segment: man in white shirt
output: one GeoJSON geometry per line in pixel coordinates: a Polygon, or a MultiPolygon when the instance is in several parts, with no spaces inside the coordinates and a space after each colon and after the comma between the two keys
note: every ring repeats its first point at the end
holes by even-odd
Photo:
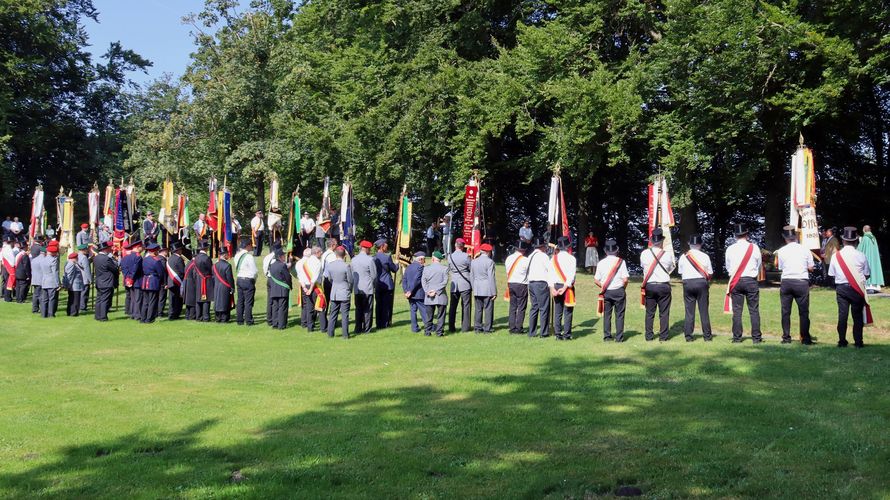
{"type": "Polygon", "coordinates": [[[576,274],[576,258],[567,251],[571,244],[569,239],[565,237],[560,237],[557,244],[558,248],[552,259],[552,265],[553,275],[550,290],[554,299],[555,335],[557,340],[572,340],[572,330],[573,312],[575,304],[575,294],[574,285],[576,274]]]}
{"type": "Polygon", "coordinates": [[[24,228],[18,217],[14,217],[9,229],[15,241],[24,241],[24,236],[23,232],[24,228]]]}
{"type": "Polygon", "coordinates": [[[209,230],[206,220],[206,216],[204,213],[200,213],[197,221],[193,224],[193,228],[196,238],[197,243],[199,243],[206,238],[209,230]]]}
{"type": "Polygon", "coordinates": [[[302,240],[303,244],[307,247],[311,247],[313,238],[315,237],[314,231],[316,227],[315,221],[309,216],[308,212],[304,212],[301,219],[300,224],[302,240]]]}
{"type": "Polygon", "coordinates": [[[748,231],[744,224],[736,224],[734,227],[735,243],[727,247],[725,254],[725,266],[730,278],[730,282],[728,292],[731,298],[733,343],[740,343],[742,339],[742,309],[747,302],[750,317],[753,343],[758,344],[762,342],[762,335],[760,327],[758,278],[762,264],[762,256],[759,247],[748,240],[748,231]]]}
{"type": "MultiPolygon", "coordinates": [[[[238,326],[246,323],[249,327],[254,324],[252,310],[254,305],[256,288],[255,285],[258,272],[252,252],[253,248],[252,241],[248,239],[244,239],[241,244],[241,248],[238,253],[234,256],[234,272],[236,279],[237,294],[236,315],[236,319],[238,326]]],[[[264,267],[267,265],[264,261],[264,267]]]]}
{"type": "Polygon", "coordinates": [[[693,341],[693,333],[695,325],[695,310],[697,304],[701,318],[703,337],[705,341],[712,341],[712,332],[709,314],[709,285],[713,272],[712,264],[709,256],[701,250],[703,242],[702,234],[693,234],[689,241],[690,250],[678,259],[678,272],[681,277],[683,284],[685,311],[684,334],[687,342],[693,341]]]}
{"type": "MultiPolygon", "coordinates": [[[[280,246],[272,245],[268,254],[264,258],[262,262],[262,270],[266,278],[267,292],[267,296],[268,298],[272,282],[270,278],[270,265],[276,260],[275,250],[280,248],[280,246]]],[[[266,321],[271,326],[273,322],[272,300],[267,300],[266,321]]]]}
{"type": "Polygon", "coordinates": [[[251,238],[253,249],[253,255],[257,256],[262,253],[263,241],[265,234],[265,225],[262,210],[257,210],[254,217],[250,220],[251,234],[251,238]]]}
{"type": "Polygon", "coordinates": [[[604,341],[613,341],[611,330],[611,320],[612,312],[615,311],[615,332],[614,341],[619,343],[625,340],[623,336],[626,305],[626,294],[625,290],[629,277],[625,261],[617,256],[619,249],[616,241],[610,238],[605,241],[604,249],[606,257],[598,263],[594,277],[595,284],[601,288],[603,324],[604,341]]]}
{"type": "Polygon", "coordinates": [[[309,332],[314,332],[317,320],[322,332],[327,332],[327,320],[325,316],[315,309],[319,294],[324,295],[320,284],[322,280],[322,248],[316,245],[304,251],[304,259],[300,261],[298,276],[303,295],[303,306],[301,322],[309,332]]]}
{"type": "Polygon", "coordinates": [[[846,339],[846,335],[848,316],[852,313],[853,323],[852,332],[855,346],[859,348],[863,347],[863,329],[865,322],[865,313],[868,307],[865,286],[866,280],[871,273],[866,256],[855,248],[858,237],[856,227],[844,227],[842,235],[843,248],[834,255],[829,266],[828,275],[835,278],[836,292],[838,308],[838,321],[837,330],[839,338],[838,347],[845,347],[849,344],[846,339]]]}
{"type": "Polygon", "coordinates": [[[529,337],[547,337],[550,323],[550,288],[553,284],[553,272],[551,262],[546,252],[548,243],[539,237],[535,242],[534,249],[529,257],[528,271],[529,293],[531,303],[528,334],[529,337]],[[540,329],[538,324],[540,318],[540,329]]]}
{"type": "Polygon", "coordinates": [[[802,343],[806,345],[812,344],[810,333],[809,306],[809,274],[814,268],[814,261],[812,252],[798,243],[798,236],[795,226],[784,226],[782,234],[786,244],[775,253],[777,267],[782,271],[780,288],[781,322],[783,332],[782,343],[787,344],[792,342],[790,333],[792,300],[797,303],[800,323],[800,338],[802,343]]]}
{"type": "Polygon", "coordinates": [[[533,232],[530,226],[530,221],[526,220],[523,225],[519,230],[519,236],[521,241],[527,244],[530,244],[533,237],[533,232]]]}
{"type": "Polygon", "coordinates": [[[508,256],[505,262],[505,267],[507,271],[507,289],[506,296],[509,301],[509,311],[508,315],[509,333],[514,334],[523,333],[523,326],[528,300],[528,265],[529,261],[525,254],[528,248],[528,244],[520,241],[514,252],[508,256]]]}
{"type": "Polygon", "coordinates": [[[642,286],[646,313],[645,318],[645,340],[650,341],[654,340],[653,326],[656,309],[658,309],[660,326],[659,335],[659,341],[663,342],[669,340],[669,319],[671,300],[670,274],[676,266],[672,247],[666,250],[662,248],[665,238],[663,232],[660,228],[656,228],[653,232],[650,240],[651,246],[641,253],[640,261],[644,274],[642,286]]]}
{"type": "MultiPolygon", "coordinates": [[[[328,265],[337,259],[335,251],[338,244],[336,238],[329,238],[326,243],[326,249],[321,256],[321,273],[322,287],[325,299],[325,305],[323,319],[326,322],[328,311],[330,304],[330,300],[332,284],[330,280],[325,274],[328,265]]],[[[324,327],[322,330],[325,331],[324,327]]]]}

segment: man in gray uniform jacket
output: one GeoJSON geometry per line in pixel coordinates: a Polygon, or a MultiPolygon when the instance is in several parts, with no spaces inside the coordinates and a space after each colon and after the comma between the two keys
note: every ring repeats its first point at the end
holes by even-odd
{"type": "Polygon", "coordinates": [[[40,314],[40,305],[42,298],[42,291],[41,287],[42,281],[42,260],[46,257],[44,248],[41,243],[35,242],[31,248],[31,258],[30,262],[31,268],[32,304],[32,313],[40,314]]]}
{"type": "Polygon", "coordinates": [[[43,318],[54,317],[58,307],[58,293],[60,286],[58,254],[59,248],[58,243],[54,240],[47,245],[47,256],[40,258],[41,290],[40,311],[43,318]]]}
{"type": "Polygon", "coordinates": [[[343,339],[349,339],[349,313],[352,287],[354,278],[352,269],[344,260],[346,253],[345,249],[341,246],[334,251],[335,259],[325,266],[324,277],[331,281],[331,289],[328,322],[328,336],[333,338],[338,316],[341,316],[341,327],[343,339]]]}
{"type": "Polygon", "coordinates": [[[486,243],[480,246],[481,254],[471,262],[471,272],[472,288],[475,301],[475,330],[477,334],[481,332],[487,334],[492,332],[493,317],[495,296],[497,295],[494,263],[491,258],[492,246],[486,243]]]}
{"type": "Polygon", "coordinates": [[[432,263],[423,268],[421,281],[424,292],[424,303],[428,309],[425,335],[430,336],[434,331],[438,337],[444,336],[444,330],[445,308],[448,302],[448,298],[445,292],[448,280],[448,270],[439,262],[444,256],[440,251],[434,251],[432,255],[432,263]]]}
{"type": "Polygon", "coordinates": [[[459,302],[461,306],[461,331],[465,332],[470,331],[472,288],[470,274],[470,258],[465,251],[465,241],[459,237],[455,242],[455,251],[448,256],[448,271],[451,276],[451,304],[449,310],[449,332],[455,332],[456,315],[459,302]]]}
{"type": "Polygon", "coordinates": [[[364,240],[359,243],[360,251],[352,260],[351,265],[352,270],[355,296],[355,316],[357,333],[371,333],[373,322],[375,283],[377,278],[377,269],[373,258],[369,255],[369,251],[372,246],[371,242],[364,240]]]}

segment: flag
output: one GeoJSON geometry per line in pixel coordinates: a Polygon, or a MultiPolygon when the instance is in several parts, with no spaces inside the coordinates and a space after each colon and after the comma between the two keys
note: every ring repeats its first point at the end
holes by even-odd
{"type": "Polygon", "coordinates": [[[127,212],[127,219],[129,222],[129,227],[127,230],[128,233],[132,233],[137,232],[137,228],[134,224],[134,217],[137,210],[137,201],[134,182],[133,184],[132,176],[126,188],[127,212]]]}
{"type": "Polygon", "coordinates": [[[410,249],[411,231],[412,204],[408,199],[406,187],[404,185],[399,203],[399,212],[396,235],[396,259],[400,266],[404,267],[410,265],[411,259],[410,249]]]}
{"type": "Polygon", "coordinates": [[[42,185],[38,185],[35,189],[32,200],[30,219],[29,234],[30,241],[33,243],[33,239],[38,235],[44,234],[43,227],[45,218],[44,215],[44,193],[42,185]]]}
{"type": "Polygon", "coordinates": [[[805,247],[811,250],[817,250],[821,248],[816,213],[816,195],[814,162],[812,150],[804,145],[802,135],[801,142],[791,159],[791,175],[789,221],[789,225],[798,228],[800,243],[805,247]]]}
{"type": "Polygon", "coordinates": [[[342,187],[341,202],[340,232],[342,245],[346,248],[350,255],[352,255],[355,241],[354,208],[354,198],[351,183],[345,182],[342,187]]]}
{"type": "Polygon", "coordinates": [[[217,183],[216,178],[211,178],[208,183],[208,191],[209,195],[208,200],[208,205],[206,213],[206,222],[211,231],[216,231],[217,227],[217,222],[216,218],[218,210],[217,183]]]}
{"type": "Polygon", "coordinates": [[[571,236],[567,214],[561,177],[557,172],[551,178],[551,183],[549,197],[548,218],[548,222],[550,230],[550,243],[556,244],[560,237],[565,237],[569,239],[569,252],[572,253],[571,236]]]}
{"type": "Polygon", "coordinates": [[[99,210],[100,194],[97,183],[94,183],[93,189],[88,194],[89,223],[91,234],[91,239],[96,239],[96,228],[99,221],[99,210]]]}
{"type": "Polygon", "coordinates": [[[329,231],[332,224],[331,219],[332,212],[331,208],[329,188],[329,178],[325,176],[323,188],[323,196],[322,203],[319,215],[319,220],[317,221],[317,225],[322,227],[323,231],[327,234],[329,231]]]}
{"type": "Polygon", "coordinates": [[[172,180],[164,180],[162,187],[162,194],[161,205],[158,214],[158,222],[165,228],[168,233],[174,233],[177,231],[176,222],[174,215],[174,188],[172,180]]]}
{"type": "Polygon", "coordinates": [[[672,248],[672,241],[670,228],[675,225],[675,221],[665,176],[657,175],[648,186],[648,201],[647,205],[648,217],[648,235],[651,241],[652,231],[657,227],[662,229],[665,238],[663,248],[667,249],[672,248]]]}
{"type": "Polygon", "coordinates": [[[468,248],[468,253],[475,254],[481,243],[482,236],[481,227],[481,184],[478,178],[474,175],[470,180],[465,188],[463,238],[468,248]]]}
{"type": "Polygon", "coordinates": [[[103,222],[109,229],[113,228],[114,215],[115,199],[114,200],[115,192],[112,184],[109,180],[109,182],[105,189],[103,210],[102,212],[103,222]]]}
{"type": "Polygon", "coordinates": [[[74,214],[73,212],[74,200],[70,193],[67,195],[64,194],[63,188],[60,187],[60,192],[56,199],[57,205],[57,213],[59,232],[58,239],[60,248],[67,249],[74,248],[75,245],[73,227],[74,229],[74,214]]]}
{"type": "Polygon", "coordinates": [[[300,201],[298,191],[294,191],[292,198],[291,208],[288,221],[286,252],[290,254],[293,250],[293,244],[295,237],[296,225],[296,221],[301,212],[300,201]]]}

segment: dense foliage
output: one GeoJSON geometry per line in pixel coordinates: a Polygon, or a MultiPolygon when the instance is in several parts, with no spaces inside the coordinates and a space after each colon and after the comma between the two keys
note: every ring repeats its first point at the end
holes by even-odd
{"type": "MultiPolygon", "coordinates": [[[[330,175],[336,198],[340,180],[349,179],[355,184],[360,227],[365,233],[382,234],[394,226],[396,198],[404,182],[416,200],[416,223],[421,227],[445,211],[444,202],[461,200],[463,185],[474,171],[483,178],[484,207],[490,236],[509,244],[522,217],[531,217],[540,232],[550,171],[558,165],[565,180],[574,229],[616,235],[625,248],[640,243],[647,178],[660,171],[668,175],[683,234],[704,230],[714,250],[721,248],[731,221],[749,220],[772,246],[787,215],[788,162],[801,132],[816,152],[820,216],[824,226],[870,223],[880,233],[890,232],[890,168],[887,118],[890,113],[890,6],[882,0],[739,1],[647,0],[312,0],[253,0],[248,7],[233,0],[207,0],[205,10],[186,19],[193,25],[196,45],[191,65],[180,81],[161,80],[142,93],[122,165],[106,162],[109,173],[132,172],[149,198],[164,177],[184,184],[199,199],[210,174],[227,180],[243,213],[264,202],[268,175],[277,171],[285,194],[299,186],[305,206],[318,207],[323,176],[330,175]]],[[[17,175],[16,189],[28,189],[29,176],[17,175]]]]}

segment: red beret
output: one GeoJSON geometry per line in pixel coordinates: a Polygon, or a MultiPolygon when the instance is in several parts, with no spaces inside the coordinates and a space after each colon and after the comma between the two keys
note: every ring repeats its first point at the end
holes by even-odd
{"type": "Polygon", "coordinates": [[[58,252],[59,248],[58,242],[54,240],[48,244],[46,248],[47,252],[58,252]]]}
{"type": "Polygon", "coordinates": [[[85,229],[89,227],[90,226],[86,223],[82,223],[80,227],[83,229],[85,229]]]}
{"type": "Polygon", "coordinates": [[[76,253],[70,253],[67,258],[69,259],[67,260],[77,260],[78,256],[79,255],[75,252],[76,253]]]}
{"type": "Polygon", "coordinates": [[[360,242],[360,247],[363,248],[369,249],[373,246],[371,242],[366,240],[364,240],[360,242]]]}
{"type": "Polygon", "coordinates": [[[341,245],[338,246],[334,249],[336,250],[340,250],[345,251],[345,247],[341,245]]]}
{"type": "Polygon", "coordinates": [[[455,241],[456,244],[464,244],[465,242],[466,241],[462,238],[457,238],[455,241]]]}
{"type": "Polygon", "coordinates": [[[490,244],[486,243],[485,243],[480,246],[480,250],[483,251],[490,252],[494,249],[493,248],[490,244]]]}

